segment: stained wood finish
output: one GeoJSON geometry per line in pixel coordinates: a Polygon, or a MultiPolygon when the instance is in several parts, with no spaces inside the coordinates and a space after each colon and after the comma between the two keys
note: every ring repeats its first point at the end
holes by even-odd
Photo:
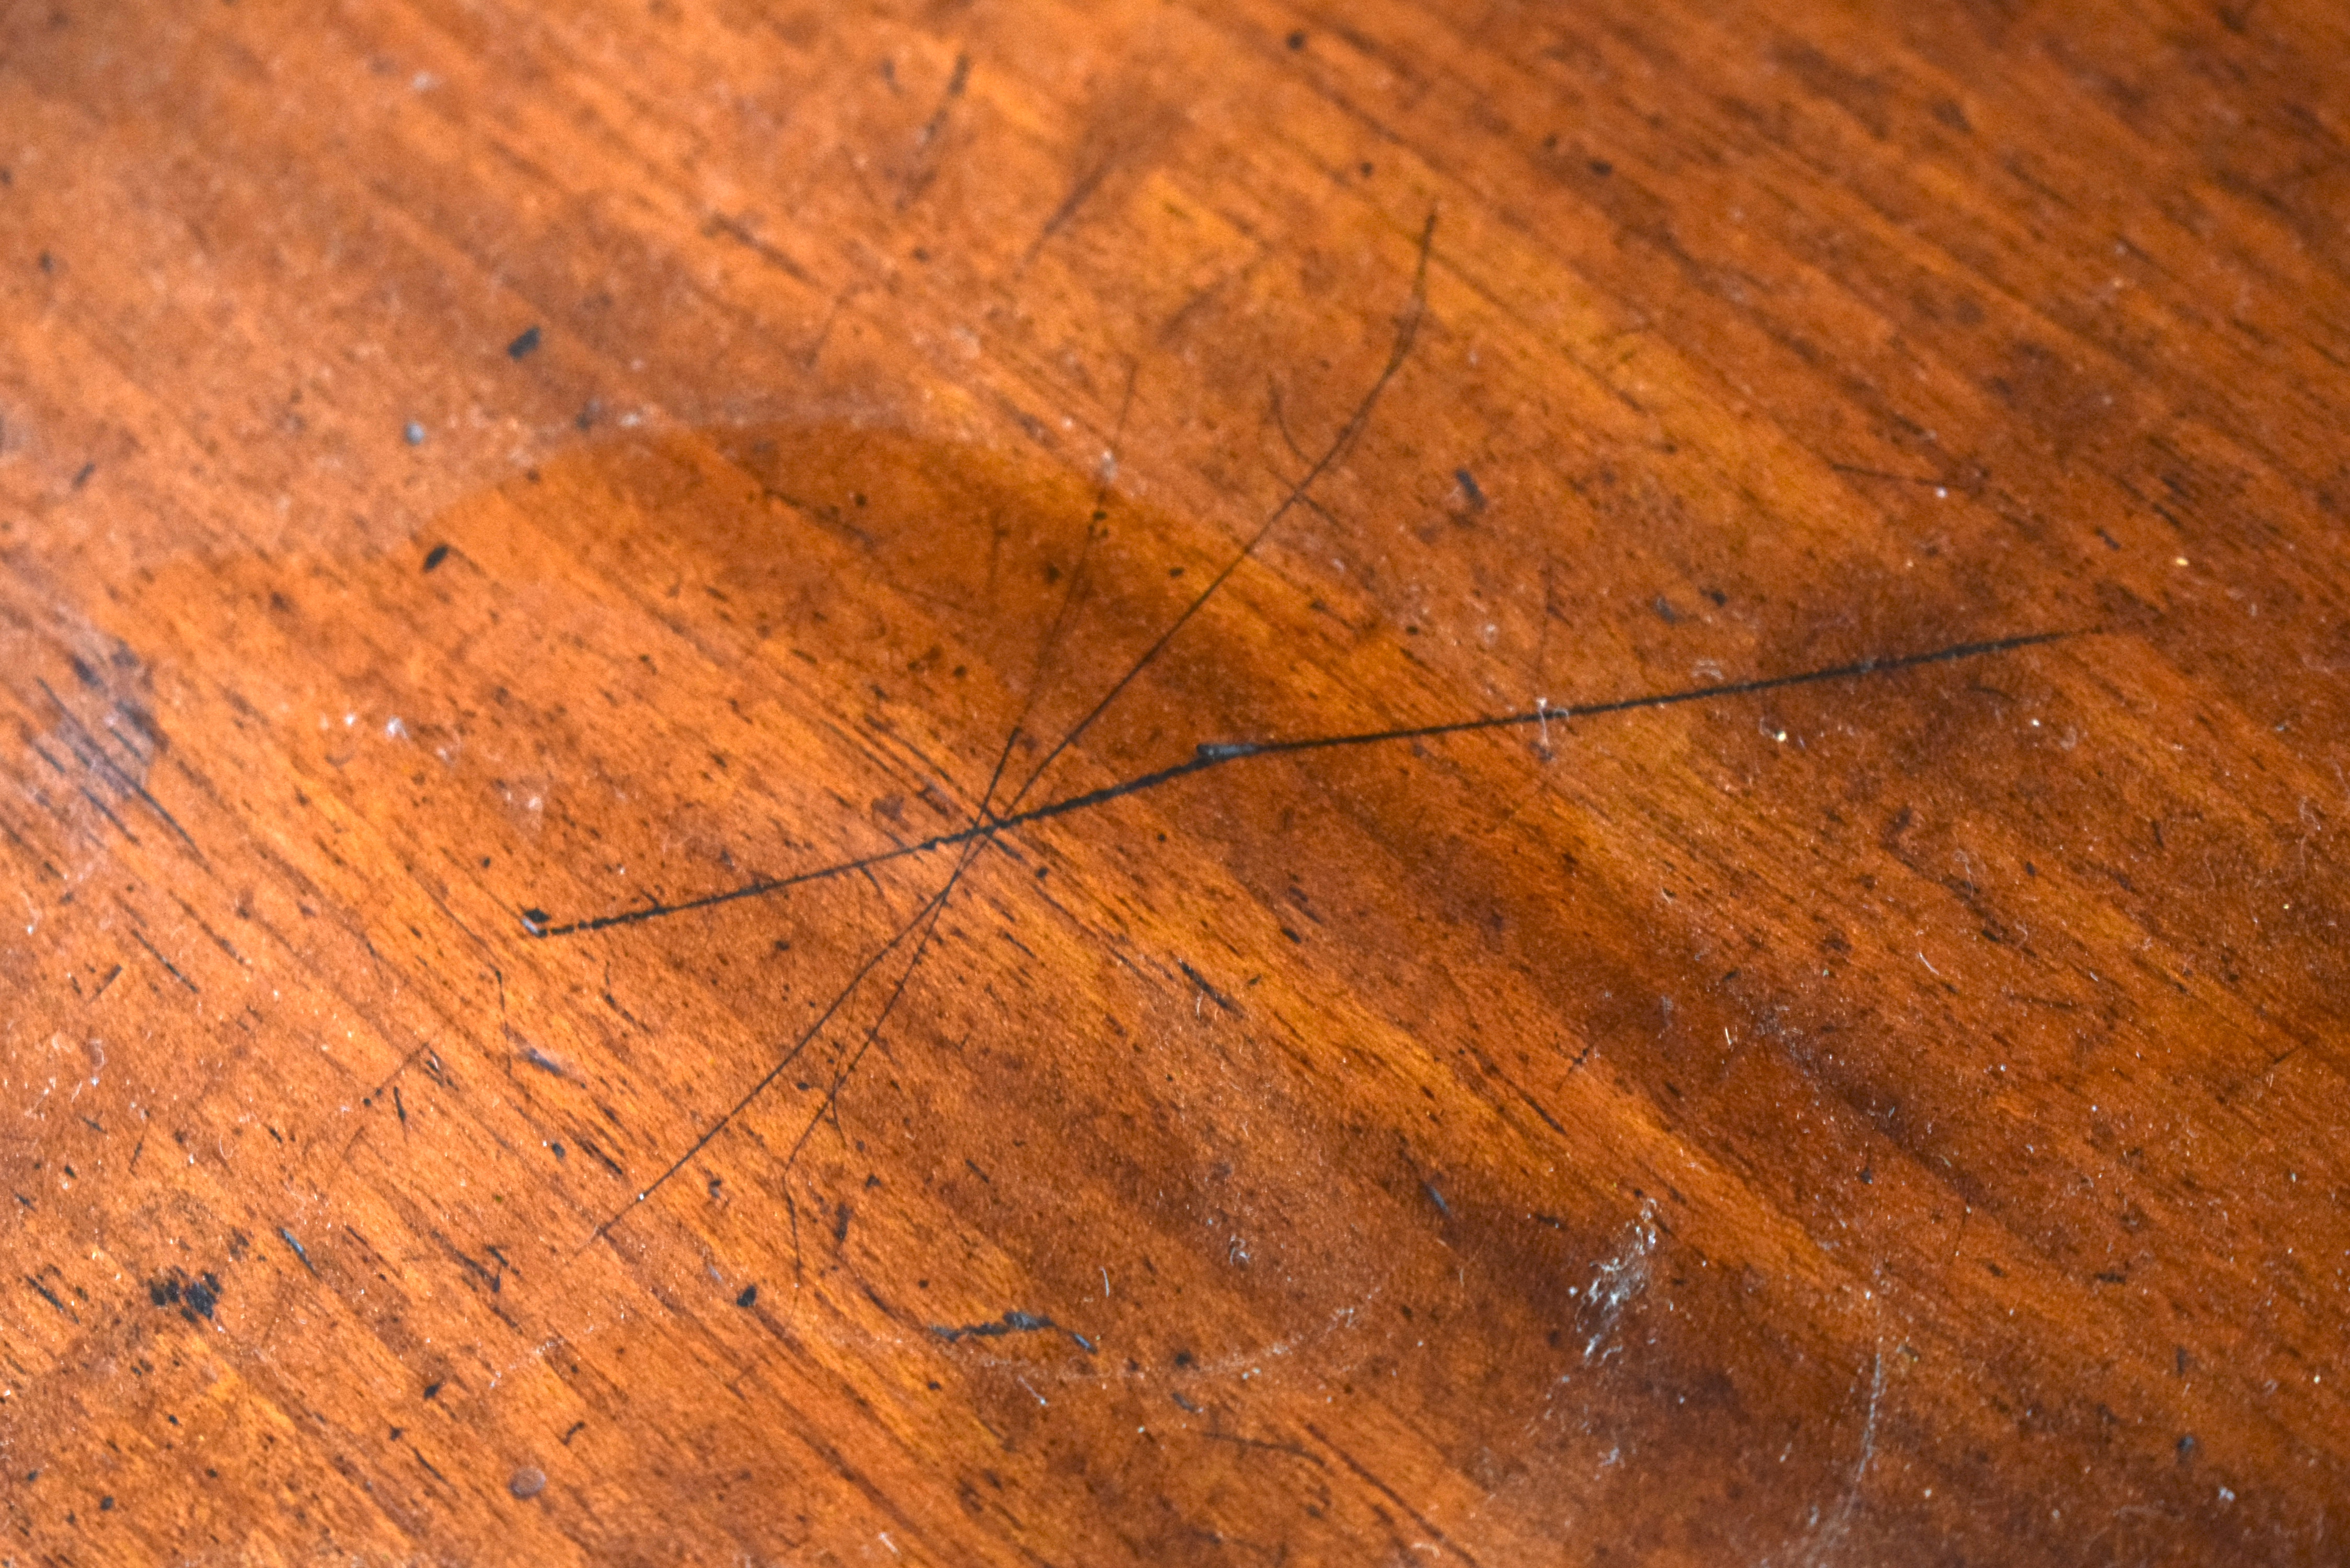
{"type": "Polygon", "coordinates": [[[0,8],[1,1168],[0,1558],[12,1563],[1851,1563],[2342,1562],[2349,1525],[2344,998],[2350,490],[2350,22],[2328,5],[1274,5],[227,4],[34,0],[0,8]]]}

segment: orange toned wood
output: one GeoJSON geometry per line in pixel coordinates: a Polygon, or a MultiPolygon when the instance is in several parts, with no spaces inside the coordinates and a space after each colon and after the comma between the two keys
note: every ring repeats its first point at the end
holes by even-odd
{"type": "Polygon", "coordinates": [[[12,1563],[2339,1563],[2350,1528],[2345,832],[2349,824],[2350,26],[2325,4],[1029,5],[36,4],[0,11],[0,1561],[12,1563]]]}

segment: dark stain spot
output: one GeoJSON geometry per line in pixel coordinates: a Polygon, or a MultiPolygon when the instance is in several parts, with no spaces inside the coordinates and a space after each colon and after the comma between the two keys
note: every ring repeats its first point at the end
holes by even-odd
{"type": "Polygon", "coordinates": [[[745,1287],[735,1298],[735,1304],[739,1307],[749,1309],[755,1304],[758,1295],[758,1289],[755,1283],[745,1287]]]}
{"type": "Polygon", "coordinates": [[[440,566],[449,556],[451,547],[448,544],[442,543],[433,546],[427,554],[424,559],[422,569],[428,573],[440,566]]]}
{"type": "Polygon", "coordinates": [[[505,351],[511,358],[518,361],[535,351],[540,347],[542,339],[541,328],[535,325],[527,328],[509,343],[505,351]]]}

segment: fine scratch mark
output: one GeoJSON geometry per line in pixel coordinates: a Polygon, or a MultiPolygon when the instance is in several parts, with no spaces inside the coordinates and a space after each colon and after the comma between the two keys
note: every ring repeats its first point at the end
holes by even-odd
{"type": "Polygon", "coordinates": [[[954,105],[965,91],[972,63],[970,54],[959,52],[951,77],[938,107],[919,131],[914,144],[920,161],[896,205],[901,213],[918,201],[939,173],[940,162],[935,148],[954,105]]]}
{"type": "Polygon", "coordinates": [[[1321,456],[1292,487],[1250,537],[1087,713],[1060,740],[1035,768],[1015,799],[1022,797],[1118,699],[1253,555],[1287,514],[1304,502],[1315,483],[1348,452],[1367,425],[1380,400],[1409,356],[1425,314],[1429,266],[1438,214],[1431,210],[1422,230],[1409,296],[1397,328],[1387,361],[1347,421],[1342,425],[1321,456]]]}
{"type": "Polygon", "coordinates": [[[1041,227],[1023,259],[1022,268],[1032,265],[1045,244],[1070,222],[1076,213],[1093,195],[1107,177],[1120,161],[1120,155],[1114,151],[1103,157],[1078,179],[1041,227]]]}
{"type": "Polygon", "coordinates": [[[1930,665],[1995,656],[2089,633],[2064,630],[1967,642],[1918,653],[1875,658],[1791,674],[1696,686],[1577,706],[1555,705],[1430,725],[1253,742],[1202,742],[1188,761],[1021,811],[989,815],[970,826],[891,849],[780,877],[758,878],[719,892],[667,904],[656,902],[608,914],[559,924],[527,910],[523,924],[529,936],[545,939],[594,932],[781,893],[797,886],[868,870],[885,863],[995,838],[1023,826],[1093,809],[1236,761],[1342,748],[1401,743],[1508,728],[1545,728],[1551,723],[1723,700],[1808,685],[1875,678],[1930,665]]]}
{"type": "Polygon", "coordinates": [[[1881,1344],[1877,1347],[1869,1396],[1856,1462],[1844,1498],[1836,1512],[1820,1536],[1809,1559],[1813,1568],[1824,1568],[1845,1537],[1859,1501],[1861,1486],[1872,1460],[1885,1378],[1884,1353],[1881,1344]]]}
{"type": "MultiPolygon", "coordinates": [[[[836,1106],[841,1089],[879,1033],[926,951],[939,917],[983,840],[973,837],[943,887],[859,966],[818,1017],[771,1068],[653,1182],[635,1195],[630,1204],[613,1213],[589,1236],[588,1246],[604,1238],[632,1208],[646,1201],[679,1173],[777,1079],[822,1033],[870,972],[920,925],[925,926],[911,960],[854,1054],[838,1066],[817,1109],[799,1133],[785,1160],[784,1193],[797,1274],[801,1259],[796,1208],[789,1182],[800,1155],[827,1112],[836,1106]]],[[[1008,738],[986,792],[992,795],[1017,732],[1008,738]]]]}
{"type": "Polygon", "coordinates": [[[111,778],[121,789],[137,796],[185,846],[202,862],[204,858],[194,840],[145,787],[119,766],[105,751],[100,742],[65,703],[43,678],[36,681],[81,742],[76,745],[69,735],[68,745],[88,765],[111,778]]]}
{"type": "Polygon", "coordinates": [[[1616,1326],[1625,1307],[1648,1284],[1649,1260],[1659,1238],[1653,1201],[1647,1201],[1631,1227],[1630,1240],[1619,1257],[1593,1263],[1593,1281],[1586,1292],[1586,1302],[1598,1311],[1596,1328],[1586,1342],[1583,1360],[1589,1362],[1616,1326]]]}
{"type": "Polygon", "coordinates": [[[1477,1559],[1458,1545],[1386,1483],[1364,1467],[1315,1425],[1306,1423],[1306,1432],[1338,1458],[1358,1479],[1377,1490],[1409,1518],[1437,1545],[1473,1568],[1477,1568],[1477,1559]]]}
{"type": "Polygon", "coordinates": [[[175,980],[192,993],[199,993],[199,987],[161,954],[143,934],[134,929],[130,931],[130,936],[175,980]]]}
{"type": "Polygon", "coordinates": [[[1210,1431],[1198,1434],[1204,1439],[1229,1443],[1240,1447],[1280,1453],[1302,1459],[1318,1468],[1327,1469],[1326,1463],[1318,1456],[1296,1444],[1253,1438],[1234,1433],[1210,1431]]]}
{"type": "MultiPolygon", "coordinates": [[[[631,1207],[644,1202],[688,1165],[804,1053],[877,966],[919,926],[927,922],[906,969],[854,1054],[838,1062],[821,1105],[796,1138],[784,1163],[784,1191],[796,1278],[802,1262],[796,1201],[790,1186],[791,1175],[811,1135],[828,1111],[837,1124],[837,1099],[923,961],[941,914],[978,850],[994,840],[1001,825],[992,804],[1020,734],[1041,693],[1065,631],[1087,582],[1086,566],[1101,527],[1139,370],[1139,362],[1131,363],[1079,556],[1059,607],[1040,645],[1028,698],[1009,733],[968,826],[954,839],[967,846],[943,887],[857,970],[816,1021],[751,1088],[628,1206],[609,1216],[590,1237],[588,1246],[604,1238],[631,1207]]],[[[525,929],[535,937],[564,935],[590,926],[551,927],[540,910],[524,913],[525,929]]],[[[870,866],[897,856],[889,854],[835,868],[836,872],[862,871],[870,878],[870,866]]],[[[639,919],[671,911],[656,903],[629,913],[639,919]]],[[[954,91],[959,92],[968,57],[959,62],[954,91]]],[[[1015,806],[1038,776],[1034,773],[1012,803],[1015,806]]]]}

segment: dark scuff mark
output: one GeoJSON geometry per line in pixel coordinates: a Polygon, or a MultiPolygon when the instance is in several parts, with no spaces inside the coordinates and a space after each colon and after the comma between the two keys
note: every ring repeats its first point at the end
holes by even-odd
{"type": "Polygon", "coordinates": [[[1236,1017],[1241,1015],[1241,1011],[1232,1000],[1208,981],[1186,961],[1179,959],[1179,968],[1206,999],[1212,1002],[1226,1013],[1236,1017]]]}
{"type": "Polygon", "coordinates": [[[508,344],[505,351],[510,358],[518,361],[525,358],[536,350],[542,344],[542,332],[539,326],[534,325],[525,330],[508,344]]]}
{"type": "Polygon", "coordinates": [[[525,1062],[539,1070],[556,1077],[568,1081],[572,1075],[564,1064],[534,1045],[525,1043],[520,1054],[525,1062]]]}
{"type": "MultiPolygon", "coordinates": [[[[192,836],[147,789],[144,784],[115,763],[99,739],[43,680],[36,680],[68,727],[61,736],[78,759],[125,794],[135,795],[201,861],[204,858],[192,836]]],[[[160,743],[160,735],[153,730],[151,719],[140,710],[118,704],[118,711],[128,711],[144,732],[151,749],[160,743]]],[[[140,756],[136,747],[124,743],[124,748],[143,769],[151,759],[140,756]]],[[[88,670],[76,659],[77,672],[87,684],[95,685],[88,670]]],[[[113,814],[100,804],[100,809],[113,821],[113,814]]]]}
{"type": "Polygon", "coordinates": [[[80,1321],[76,1314],[63,1303],[59,1297],[31,1274],[22,1276],[26,1283],[63,1316],[78,1325],[80,1321]]]}
{"type": "Polygon", "coordinates": [[[315,1277],[319,1273],[303,1245],[286,1226],[280,1226],[276,1231],[293,1251],[305,1269],[315,1277]]]}
{"type": "Polygon", "coordinates": [[[223,1290],[217,1276],[207,1271],[192,1279],[176,1269],[148,1282],[146,1289],[151,1305],[164,1309],[177,1308],[182,1317],[191,1322],[213,1317],[223,1290]]]}
{"type": "Polygon", "coordinates": [[[1057,1332],[1066,1335],[1081,1349],[1089,1355],[1097,1353],[1097,1347],[1091,1340],[1056,1323],[1049,1316],[1012,1310],[994,1320],[959,1326],[931,1324],[931,1333],[951,1344],[968,1338],[997,1338],[1017,1334],[1057,1332]]]}

